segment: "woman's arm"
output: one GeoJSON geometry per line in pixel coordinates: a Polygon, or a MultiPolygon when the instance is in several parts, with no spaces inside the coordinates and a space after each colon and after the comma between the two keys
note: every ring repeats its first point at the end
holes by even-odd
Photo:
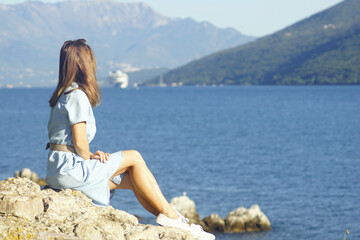
{"type": "Polygon", "coordinates": [[[72,133],[74,146],[76,151],[79,156],[86,160],[89,159],[101,159],[99,160],[103,163],[107,161],[110,155],[109,153],[105,153],[99,150],[94,153],[96,154],[92,154],[89,149],[89,146],[86,135],[86,122],[80,122],[73,125],[72,126],[72,133]]]}
{"type": "Polygon", "coordinates": [[[73,125],[72,124],[72,129],[73,143],[76,151],[79,156],[86,160],[86,159],[90,159],[91,154],[92,155],[89,150],[89,146],[86,135],[86,122],[80,122],[73,125]]]}

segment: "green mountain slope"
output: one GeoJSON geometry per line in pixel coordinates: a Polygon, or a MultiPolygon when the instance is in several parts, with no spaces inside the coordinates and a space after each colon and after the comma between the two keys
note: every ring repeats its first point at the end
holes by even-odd
{"type": "MultiPolygon", "coordinates": [[[[347,0],[341,3],[271,35],[259,39],[251,43],[216,53],[173,70],[162,76],[165,83],[180,82],[191,85],[196,84],[359,84],[360,78],[360,0],[347,0]]],[[[148,83],[155,83],[158,79],[154,79],[148,83]]]]}

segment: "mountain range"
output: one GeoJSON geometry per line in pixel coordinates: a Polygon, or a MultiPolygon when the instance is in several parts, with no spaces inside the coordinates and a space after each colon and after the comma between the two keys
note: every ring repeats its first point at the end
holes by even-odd
{"type": "Polygon", "coordinates": [[[9,82],[16,84],[43,86],[54,85],[57,77],[59,52],[63,42],[70,39],[85,38],[94,50],[97,60],[99,78],[106,77],[109,71],[120,69],[131,71],[142,69],[162,68],[171,68],[176,67],[219,50],[243,44],[255,39],[255,37],[244,35],[234,29],[229,28],[225,29],[218,28],[207,22],[197,22],[190,18],[183,19],[167,17],[157,12],[144,3],[123,3],[112,0],[73,1],[69,0],[56,3],[48,3],[29,1],[19,4],[0,4],[0,84],[5,84],[9,82]]]}
{"type": "MultiPolygon", "coordinates": [[[[168,84],[180,82],[185,85],[255,85],[259,84],[272,85],[303,84],[360,84],[360,0],[346,0],[338,4],[290,26],[271,35],[266,36],[249,43],[215,53],[198,60],[193,61],[183,66],[170,71],[163,75],[163,82],[168,84]]],[[[159,78],[155,78],[147,84],[155,84],[159,78]]]]}

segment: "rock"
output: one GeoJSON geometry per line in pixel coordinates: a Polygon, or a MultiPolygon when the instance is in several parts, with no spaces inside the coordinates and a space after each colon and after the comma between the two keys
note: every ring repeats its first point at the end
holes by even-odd
{"type": "Polygon", "coordinates": [[[31,179],[32,173],[32,171],[28,168],[23,168],[20,173],[20,177],[25,178],[31,179]]]}
{"type": "Polygon", "coordinates": [[[39,179],[38,174],[34,172],[31,172],[31,177],[30,178],[32,181],[37,183],[39,179]]]}
{"type": "Polygon", "coordinates": [[[204,218],[203,220],[206,226],[208,227],[209,231],[214,232],[224,232],[225,230],[225,223],[224,219],[223,219],[217,214],[213,213],[208,217],[204,218]]]}
{"type": "Polygon", "coordinates": [[[189,222],[192,223],[201,225],[204,229],[206,231],[208,231],[207,227],[201,219],[196,210],[195,202],[185,195],[187,194],[185,193],[184,192],[183,196],[173,198],[170,202],[170,205],[178,211],[184,216],[189,219],[189,222]]]}
{"type": "Polygon", "coordinates": [[[80,238],[81,239],[103,239],[102,233],[99,231],[97,229],[93,222],[82,222],[75,226],[75,230],[74,231],[76,236],[80,238]]]}
{"type": "Polygon", "coordinates": [[[2,200],[0,202],[0,212],[6,214],[10,214],[14,216],[25,218],[33,218],[38,215],[42,213],[44,210],[43,204],[42,202],[42,198],[37,197],[33,197],[11,196],[2,196],[2,200]]]}
{"type": "Polygon", "coordinates": [[[111,206],[103,207],[96,207],[91,204],[91,200],[79,191],[69,189],[59,190],[54,190],[49,188],[41,190],[39,185],[26,178],[10,178],[0,182],[0,239],[70,239],[80,239],[84,240],[91,239],[117,240],[153,239],[160,239],[189,240],[194,239],[190,232],[181,229],[139,224],[136,217],[123,211],[115,209],[111,206]]]}
{"type": "Polygon", "coordinates": [[[246,231],[245,222],[246,224],[246,219],[239,216],[243,216],[246,213],[247,209],[243,207],[240,207],[235,210],[231,211],[228,215],[224,220],[226,226],[225,231],[226,232],[244,232],[246,231]]]}
{"type": "Polygon", "coordinates": [[[184,195],[179,197],[176,197],[171,200],[170,205],[180,212],[184,216],[189,219],[190,223],[193,223],[201,225],[205,231],[212,232],[222,232],[233,233],[246,232],[263,231],[267,231],[271,230],[271,226],[269,221],[267,217],[261,211],[258,205],[254,205],[247,209],[243,207],[240,207],[230,212],[226,218],[222,218],[217,214],[214,213],[207,217],[205,217],[202,221],[196,211],[195,202],[186,196],[185,192],[184,195]]]}
{"type": "Polygon", "coordinates": [[[42,178],[40,178],[37,182],[37,184],[41,185],[39,186],[43,186],[47,185],[46,180],[42,178]]]}
{"type": "MultiPolygon", "coordinates": [[[[175,228],[170,228],[166,231],[161,231],[162,227],[156,226],[147,225],[142,228],[132,229],[134,230],[128,231],[125,235],[126,239],[138,240],[145,239],[189,239],[189,233],[186,231],[182,231],[182,232],[175,228]]],[[[190,237],[193,239],[192,235],[190,237]]]]}
{"type": "Polygon", "coordinates": [[[19,177],[26,178],[27,178],[40,185],[41,186],[45,186],[47,184],[45,179],[39,179],[39,178],[38,174],[32,171],[28,168],[23,168],[20,172],[15,170],[14,177],[19,178],[19,177]]]}
{"type": "Polygon", "coordinates": [[[258,205],[254,205],[247,209],[241,207],[235,210],[230,212],[226,218],[224,219],[225,223],[225,232],[241,232],[248,231],[246,232],[263,231],[267,231],[271,230],[271,225],[268,219],[260,209],[258,205]]]}

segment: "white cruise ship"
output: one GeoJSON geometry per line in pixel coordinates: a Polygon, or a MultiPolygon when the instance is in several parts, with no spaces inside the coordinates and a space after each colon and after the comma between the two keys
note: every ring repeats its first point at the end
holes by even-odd
{"type": "Polygon", "coordinates": [[[113,82],[115,87],[123,88],[127,88],[128,86],[128,75],[120,70],[116,70],[109,73],[109,77],[110,77],[112,84],[113,82]]]}

